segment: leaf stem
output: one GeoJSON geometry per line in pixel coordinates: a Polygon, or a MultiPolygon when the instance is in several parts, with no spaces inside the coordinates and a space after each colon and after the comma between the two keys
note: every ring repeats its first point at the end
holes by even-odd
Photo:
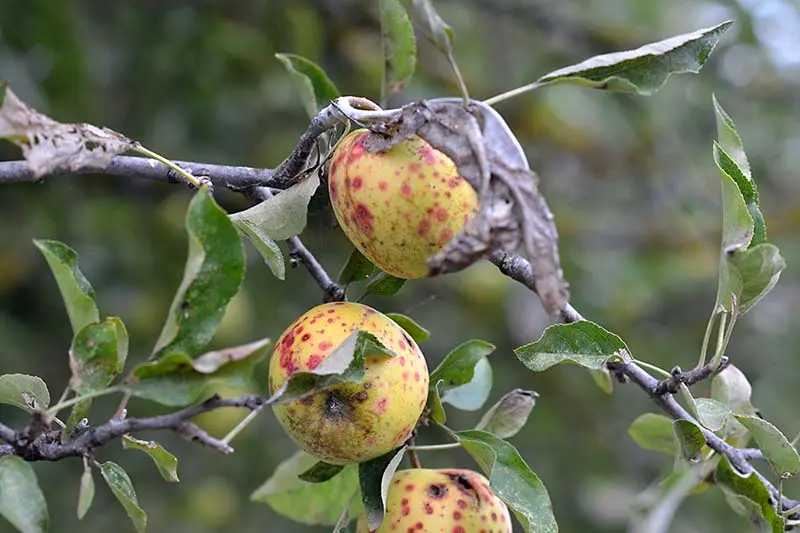
{"type": "Polygon", "coordinates": [[[450,443],[427,445],[417,445],[409,446],[407,452],[417,451],[438,451],[442,450],[455,449],[461,446],[461,442],[454,442],[450,443]]]}
{"type": "Polygon", "coordinates": [[[458,66],[452,53],[452,50],[448,50],[447,54],[447,59],[454,73],[458,85],[463,98],[466,104],[470,101],[468,89],[458,66]]]}
{"type": "Polygon", "coordinates": [[[721,362],[721,359],[730,337],[735,320],[735,310],[731,315],[731,322],[729,327],[725,327],[727,326],[728,313],[722,314],[718,328],[717,341],[715,351],[711,362],[712,368],[717,368],[721,362]]]}
{"type": "Polygon", "coordinates": [[[706,355],[708,347],[710,340],[712,330],[718,314],[716,306],[711,316],[708,320],[700,352],[700,357],[696,369],[700,368],[705,364],[706,360],[706,355]]]}
{"type": "Polygon", "coordinates": [[[199,189],[202,185],[200,180],[171,161],[160,155],[140,145],[131,150],[156,160],[168,167],[180,175],[194,188],[199,189]]]}
{"type": "Polygon", "coordinates": [[[515,89],[508,91],[487,99],[482,102],[488,105],[493,105],[533,90],[537,89],[546,85],[538,82],[533,82],[533,83],[519,87],[515,89]]]}
{"type": "Polygon", "coordinates": [[[115,386],[83,395],[74,397],[72,399],[57,403],[57,404],[49,408],[45,413],[48,418],[53,417],[60,411],[68,407],[70,407],[81,402],[82,401],[115,393],[120,392],[125,392],[127,389],[121,386],[115,386]]]}
{"type": "Polygon", "coordinates": [[[225,444],[230,444],[230,442],[250,424],[261,411],[266,404],[264,404],[249,412],[247,416],[224,437],[221,442],[225,444]]]}
{"type": "Polygon", "coordinates": [[[638,359],[633,359],[633,362],[641,366],[649,369],[653,371],[666,377],[672,377],[672,374],[666,370],[661,368],[657,366],[638,359]]]}

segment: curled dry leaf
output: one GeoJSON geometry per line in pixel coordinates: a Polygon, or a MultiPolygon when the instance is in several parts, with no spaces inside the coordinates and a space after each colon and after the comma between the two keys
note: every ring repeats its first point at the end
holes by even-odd
{"type": "Polygon", "coordinates": [[[66,172],[88,167],[101,169],[106,167],[114,156],[130,150],[136,146],[136,142],[108,128],[102,128],[84,123],[63,124],[30,107],[22,101],[4,84],[0,84],[0,138],[6,138],[21,147],[24,156],[34,176],[39,177],[56,172],[66,172]]]}
{"type": "Polygon", "coordinates": [[[369,152],[384,151],[415,133],[453,160],[462,176],[472,185],[479,195],[480,211],[450,243],[428,260],[430,275],[436,275],[459,271],[497,250],[513,252],[523,245],[532,263],[537,290],[547,311],[554,313],[564,308],[569,298],[558,255],[557,233],[552,214],[538,187],[538,177],[530,168],[518,141],[499,114],[489,106],[479,101],[472,101],[466,106],[461,98],[447,98],[411,103],[397,110],[367,111],[352,108],[347,98],[341,98],[335,103],[353,119],[371,122],[371,134],[364,143],[369,152]]]}

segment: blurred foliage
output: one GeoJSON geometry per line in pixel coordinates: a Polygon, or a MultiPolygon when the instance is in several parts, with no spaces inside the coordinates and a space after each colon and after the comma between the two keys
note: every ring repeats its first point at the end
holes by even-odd
{"type": "MultiPolygon", "coordinates": [[[[793,237],[800,228],[800,146],[796,107],[800,86],[800,8],[787,0],[691,1],[608,0],[601,5],[587,0],[438,0],[439,12],[455,31],[454,52],[472,96],[488,97],[595,54],[621,50],[730,19],[737,21],[700,75],[676,77],[651,98],[601,93],[573,87],[549,87],[497,105],[524,146],[557,219],[563,263],[577,309],[622,337],[636,357],[667,367],[693,365],[714,300],[721,216],[719,177],[710,152],[715,133],[712,92],[734,119],[746,146],[772,239],[789,263],[778,288],[740,323],[727,353],[754,383],[753,403],[790,436],[800,429],[792,408],[800,399],[791,365],[797,362],[800,330],[792,325],[800,309],[800,244],[793,237]]],[[[139,1],[65,0],[5,0],[0,11],[0,74],[23,100],[61,121],[86,121],[111,127],[172,158],[271,167],[280,163],[307,125],[307,116],[276,53],[298,53],[319,63],[343,93],[379,98],[383,63],[376,3],[366,0],[139,1]]],[[[97,176],[2,187],[0,198],[0,373],[23,372],[42,376],[55,396],[67,384],[70,326],[54,281],[31,239],[58,239],[76,248],[104,313],[119,315],[129,328],[132,360],[141,362],[152,349],[182,274],[187,244],[182,222],[192,193],[178,186],[97,176]]],[[[655,476],[671,466],[670,458],[639,449],[625,431],[633,418],[654,408],[639,390],[621,385],[608,397],[587,374],[569,367],[523,374],[511,350],[538,337],[547,321],[535,297],[484,263],[447,278],[409,282],[396,297],[367,297],[367,304],[409,315],[433,333],[423,346],[432,369],[466,334],[495,343],[493,402],[516,386],[541,394],[527,426],[511,440],[548,487],[562,531],[624,532],[631,506],[655,476]]],[[[247,498],[295,448],[268,411],[235,440],[236,454],[225,458],[169,435],[159,437],[179,459],[180,485],[165,483],[148,457],[111,445],[98,452],[100,460],[125,464],[154,531],[206,533],[220,531],[327,531],[293,524],[247,498]]],[[[288,323],[321,300],[320,290],[302,269],[288,271],[285,283],[275,279],[258,255],[249,249],[246,285],[232,304],[213,345],[222,346],[280,334],[288,323]]],[[[82,463],[33,464],[48,501],[55,530],[90,532],[132,527],[106,487],[98,487],[95,504],[81,524],[74,515],[82,463]]],[[[671,530],[748,532],[748,525],[728,511],[720,491],[709,491],[687,500],[671,530]]],[[[422,38],[417,74],[394,103],[457,93],[446,58],[422,38]]],[[[311,217],[303,240],[333,274],[339,271],[352,249],[325,209],[311,217]]],[[[422,455],[425,466],[471,466],[467,453],[422,455]]],[[[238,412],[205,415],[203,425],[221,434],[238,421],[238,412]]],[[[220,202],[232,212],[247,207],[245,199],[220,190],[220,202]]],[[[452,427],[472,427],[481,414],[452,412],[452,427]]],[[[108,417],[117,405],[112,400],[95,402],[93,418],[108,417]]],[[[129,411],[145,416],[159,408],[134,400],[129,411]]],[[[24,413],[2,406],[2,419],[21,424],[24,413]]],[[[17,150],[0,144],[0,159],[18,159],[17,150]]],[[[266,368],[261,366],[256,390],[266,390],[266,368]]]]}

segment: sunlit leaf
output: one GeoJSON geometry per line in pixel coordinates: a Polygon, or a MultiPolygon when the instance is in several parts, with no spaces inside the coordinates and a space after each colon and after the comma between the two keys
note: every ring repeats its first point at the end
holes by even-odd
{"type": "Polygon", "coordinates": [[[407,12],[399,0],[379,0],[379,8],[384,60],[384,69],[381,92],[381,101],[385,103],[390,93],[401,91],[413,75],[416,65],[416,42],[413,27],[407,12]]]}
{"type": "Polygon", "coordinates": [[[103,478],[118,501],[123,507],[133,523],[137,533],[144,533],[146,529],[147,517],[145,513],[138,504],[138,500],[132,483],[129,476],[122,467],[115,463],[110,461],[102,464],[100,469],[103,478]]]}
{"type": "Polygon", "coordinates": [[[53,273],[65,304],[70,321],[72,325],[73,333],[76,333],[87,324],[98,321],[99,315],[95,300],[95,293],[91,285],[78,267],[78,255],[73,249],[58,241],[40,240],[35,240],[34,243],[42,253],[47,261],[53,273]]]}
{"type": "Polygon", "coordinates": [[[618,336],[606,330],[593,322],[583,320],[567,324],[555,324],[546,329],[539,340],[515,349],[516,356],[526,367],[533,371],[543,371],[557,364],[564,363],[572,363],[594,370],[600,370],[611,356],[629,353],[626,345],[618,336]]]}
{"type": "Polygon", "coordinates": [[[312,61],[299,55],[281,53],[274,56],[281,61],[290,73],[299,91],[300,96],[307,113],[312,118],[316,116],[317,112],[339,96],[338,90],[322,69],[312,61]]]}
{"type": "Polygon", "coordinates": [[[404,455],[407,447],[402,447],[372,460],[359,464],[359,485],[361,490],[362,502],[370,531],[377,529],[383,521],[390,482],[404,455]]]}
{"type": "Polygon", "coordinates": [[[228,304],[238,291],[244,278],[245,260],[242,242],[236,229],[223,209],[218,205],[204,186],[194,196],[189,206],[186,218],[189,248],[183,279],[171,305],[165,325],[153,351],[156,357],[174,353],[196,356],[214,335],[224,315],[228,304]]]}
{"type": "Polygon", "coordinates": [[[122,439],[122,444],[124,449],[139,450],[149,455],[164,480],[171,482],[179,482],[178,472],[177,474],[178,461],[176,457],[165,449],[160,443],[153,441],[149,441],[137,439],[129,435],[125,435],[122,439]]]}
{"type": "Polygon", "coordinates": [[[44,381],[40,377],[21,374],[5,374],[0,376],[0,404],[9,404],[32,413],[36,409],[45,409],[49,407],[50,397],[47,387],[44,381]]]}
{"type": "Polygon", "coordinates": [[[413,340],[418,344],[422,343],[430,337],[430,332],[424,328],[408,316],[398,313],[386,313],[387,316],[404,329],[413,340]]]}
{"type": "Polygon", "coordinates": [[[776,511],[770,493],[758,476],[751,472],[747,475],[742,475],[733,468],[727,457],[723,457],[717,468],[715,477],[717,484],[727,491],[744,498],[753,504],[759,511],[761,516],[770,526],[772,533],[781,533],[785,530],[783,521],[776,511]]]}
{"type": "Polygon", "coordinates": [[[0,516],[3,517],[22,533],[43,533],[49,530],[49,518],[46,501],[37,480],[32,466],[20,457],[8,455],[0,457],[0,516]]]}

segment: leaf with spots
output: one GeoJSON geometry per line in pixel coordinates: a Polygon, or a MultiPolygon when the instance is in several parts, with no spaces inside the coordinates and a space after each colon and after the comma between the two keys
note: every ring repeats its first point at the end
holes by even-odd
{"type": "Polygon", "coordinates": [[[177,471],[178,465],[178,461],[176,457],[165,449],[160,443],[153,441],[149,441],[137,439],[129,435],[124,435],[122,438],[123,449],[139,450],[147,454],[152,460],[164,480],[171,482],[180,482],[177,471]]]}
{"type": "Polygon", "coordinates": [[[385,105],[390,93],[402,91],[413,75],[416,65],[416,41],[412,24],[408,14],[399,0],[379,0],[379,11],[384,60],[384,68],[381,89],[381,102],[385,105]]]}
{"type": "Polygon", "coordinates": [[[348,382],[359,382],[365,374],[365,365],[367,357],[395,357],[395,353],[386,347],[371,333],[361,330],[355,330],[338,346],[315,368],[309,371],[295,371],[268,400],[266,404],[275,404],[287,402],[303,398],[314,394],[326,388],[336,384],[348,382]]]}
{"type": "Polygon", "coordinates": [[[593,370],[602,369],[610,357],[629,353],[627,347],[622,339],[593,322],[583,320],[567,324],[555,324],[546,329],[539,340],[520,347],[514,350],[517,357],[526,367],[535,372],[543,371],[557,364],[564,363],[572,363],[593,370]]]}
{"type": "Polygon", "coordinates": [[[130,478],[124,469],[114,462],[109,461],[104,463],[100,466],[101,475],[116,498],[125,510],[133,523],[137,533],[144,533],[146,529],[147,517],[145,513],[139,505],[137,496],[130,478]]]}
{"type": "Polygon", "coordinates": [[[491,367],[484,359],[495,350],[495,346],[485,341],[473,339],[462,344],[453,349],[430,375],[430,385],[427,408],[431,410],[431,414],[437,423],[445,423],[445,414],[441,404],[448,394],[461,387],[473,383],[471,388],[463,389],[467,394],[456,393],[450,397],[451,404],[459,408],[466,406],[468,410],[480,409],[488,396],[488,391],[491,387],[492,376],[491,367]],[[470,398],[471,393],[477,394],[474,398],[470,398]],[[471,408],[477,403],[481,403],[476,408],[471,408]]]}
{"type": "Polygon", "coordinates": [[[309,483],[319,483],[327,481],[331,479],[340,473],[344,469],[344,465],[334,465],[323,461],[319,461],[308,469],[298,475],[298,478],[309,483]]]}
{"type": "Polygon", "coordinates": [[[50,395],[47,387],[44,381],[40,377],[21,374],[5,374],[0,376],[0,404],[9,404],[29,412],[39,409],[43,410],[49,407],[50,399],[50,395]]]}
{"type": "Polygon", "coordinates": [[[185,354],[173,353],[165,356],[154,362],[142,363],[133,369],[134,379],[129,384],[129,390],[132,395],[152,400],[161,404],[175,407],[188,405],[198,400],[209,385],[213,383],[223,383],[230,386],[247,386],[255,364],[268,355],[267,347],[271,341],[267,338],[249,344],[210,352],[193,359],[185,354]]]}
{"type": "Polygon", "coordinates": [[[264,503],[271,507],[273,511],[296,522],[308,525],[336,525],[343,509],[350,504],[348,521],[358,515],[361,506],[360,499],[352,497],[359,491],[358,471],[356,465],[345,466],[339,475],[322,482],[312,483],[300,479],[299,475],[311,468],[318,462],[316,458],[299,450],[290,458],[279,464],[270,478],[250,495],[250,500],[264,503]]]}
{"type": "Polygon", "coordinates": [[[408,316],[398,313],[386,313],[387,316],[404,329],[415,342],[419,344],[427,340],[430,336],[430,332],[408,316]]]}
{"type": "Polygon", "coordinates": [[[79,396],[88,394],[105,389],[124,368],[128,350],[128,334],[122,321],[117,317],[110,317],[101,322],[90,323],[85,326],[75,335],[69,353],[72,376],[70,380],[70,386],[79,396]]]}
{"type": "Polygon", "coordinates": [[[102,169],[108,165],[114,156],[136,148],[138,143],[110,129],[97,127],[87,123],[61,123],[33,109],[21,101],[3,81],[0,85],[0,139],[4,138],[18,145],[21,149],[29,167],[35,177],[39,177],[56,172],[68,172],[88,167],[102,169]]]}
{"type": "Polygon", "coordinates": [[[211,339],[217,330],[228,304],[238,291],[244,278],[245,260],[243,245],[238,232],[224,210],[216,203],[206,187],[202,187],[194,196],[190,203],[186,217],[186,228],[189,242],[187,259],[183,279],[171,305],[165,325],[153,351],[153,358],[177,353],[195,357],[211,339]]]}
{"type": "Polygon", "coordinates": [[[339,96],[339,92],[333,83],[326,74],[323,69],[307,58],[294,54],[279,53],[274,55],[288,70],[299,91],[299,95],[310,118],[314,118],[320,109],[328,105],[339,96]]]}
{"type": "Polygon", "coordinates": [[[21,458],[16,456],[2,456],[0,460],[0,515],[22,533],[45,533],[49,528],[49,516],[46,502],[37,480],[32,466],[21,458]]]}
{"type": "Polygon", "coordinates": [[[726,496],[733,499],[738,505],[746,511],[753,512],[767,523],[768,527],[767,531],[774,533],[782,533],[784,529],[784,521],[776,511],[771,494],[759,477],[752,472],[746,475],[741,474],[733,468],[727,457],[723,456],[717,467],[715,478],[716,483],[726,492],[726,496]],[[742,507],[742,503],[747,504],[742,507]]]}
{"type": "Polygon", "coordinates": [[[507,504],[522,525],[526,533],[556,533],[558,529],[549,495],[543,483],[524,461],[515,447],[503,440],[484,431],[474,430],[457,432],[462,446],[469,453],[489,478],[492,492],[507,504]]]}
{"type": "Polygon", "coordinates": [[[407,281],[406,279],[393,276],[384,272],[380,272],[369,281],[364,294],[360,299],[370,295],[392,296],[401,290],[407,281]]]}
{"type": "Polygon", "coordinates": [[[358,249],[354,249],[351,253],[346,263],[339,274],[338,278],[338,282],[344,285],[348,285],[354,282],[363,281],[367,279],[372,275],[376,268],[374,264],[361,253],[358,249]]]}
{"type": "Polygon", "coordinates": [[[370,531],[377,529],[383,521],[386,508],[386,503],[390,482],[406,451],[407,445],[376,458],[359,464],[358,472],[359,478],[359,485],[361,490],[362,502],[370,531]]]}
{"type": "Polygon", "coordinates": [[[515,389],[505,395],[484,414],[475,429],[485,431],[494,435],[499,438],[505,439],[515,436],[524,426],[539,396],[535,391],[515,389]]]}
{"type": "Polygon", "coordinates": [[[65,304],[74,335],[87,324],[98,321],[99,313],[95,301],[95,292],[91,285],[79,268],[77,252],[61,242],[48,240],[35,240],[34,243],[44,256],[55,278],[65,304]]]}

